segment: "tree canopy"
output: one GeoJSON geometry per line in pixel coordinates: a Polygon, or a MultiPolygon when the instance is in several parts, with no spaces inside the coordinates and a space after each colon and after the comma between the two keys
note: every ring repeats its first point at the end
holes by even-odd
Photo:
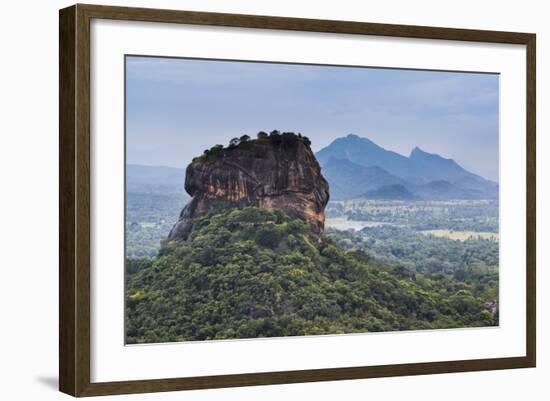
{"type": "Polygon", "coordinates": [[[366,253],[356,249],[346,252],[329,239],[319,242],[304,222],[291,218],[281,211],[249,207],[217,211],[197,219],[193,232],[187,242],[164,242],[156,259],[127,259],[126,313],[127,343],[167,342],[172,341],[285,336],[459,327],[498,325],[498,315],[493,315],[483,308],[485,300],[476,295],[474,285],[445,274],[422,274],[400,266],[373,264],[366,253]]]}

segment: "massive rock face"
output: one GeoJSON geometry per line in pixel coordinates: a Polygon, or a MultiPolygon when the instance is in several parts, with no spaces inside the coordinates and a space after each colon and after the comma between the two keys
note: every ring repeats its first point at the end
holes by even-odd
{"type": "Polygon", "coordinates": [[[303,220],[309,224],[312,230],[320,236],[323,234],[325,217],[324,210],[329,198],[328,183],[321,174],[319,165],[309,146],[309,139],[289,133],[282,134],[262,135],[258,140],[246,140],[225,149],[218,145],[200,157],[195,158],[186,170],[185,190],[194,198],[181,211],[179,219],[169,234],[169,239],[185,241],[192,230],[193,218],[204,215],[218,208],[230,208],[250,206],[271,209],[282,209],[292,216],[303,220]]]}

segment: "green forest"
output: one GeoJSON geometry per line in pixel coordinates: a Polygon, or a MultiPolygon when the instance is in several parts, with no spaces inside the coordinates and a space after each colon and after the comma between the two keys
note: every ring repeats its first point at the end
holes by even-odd
{"type": "Polygon", "coordinates": [[[499,245],[496,239],[486,239],[473,236],[463,241],[429,235],[424,235],[409,228],[384,225],[385,226],[365,227],[359,232],[351,230],[343,231],[328,229],[326,235],[333,239],[340,247],[347,250],[354,249],[365,250],[373,259],[382,264],[395,264],[420,273],[444,273],[460,278],[464,276],[466,272],[479,272],[479,275],[490,275],[494,276],[496,290],[498,279],[499,245]]]}
{"type": "Polygon", "coordinates": [[[126,257],[131,259],[138,258],[153,258],[157,256],[161,239],[165,238],[177,219],[179,211],[189,198],[177,193],[163,192],[156,193],[146,192],[127,192],[126,199],[126,257]]]}
{"type": "MultiPolygon", "coordinates": [[[[498,245],[483,244],[481,254],[470,243],[444,239],[431,250],[419,241],[434,241],[433,237],[415,233],[409,238],[400,231],[394,245],[387,242],[388,250],[377,246],[377,242],[369,242],[369,233],[354,234],[350,231],[330,231],[321,242],[303,221],[291,218],[282,211],[248,207],[241,209],[220,210],[196,219],[191,236],[185,243],[164,240],[156,258],[150,258],[152,248],[142,252],[136,249],[126,261],[126,342],[130,344],[158,342],[307,335],[487,326],[498,325],[498,311],[493,314],[486,305],[498,297],[498,245]],[[447,258],[446,254],[433,251],[447,245],[449,255],[460,255],[461,261],[452,261],[449,269],[436,258],[447,258]],[[431,254],[435,254],[436,260],[427,264],[431,254]]],[[[371,234],[392,236],[396,233],[377,232],[371,234]]]]}
{"type": "Polygon", "coordinates": [[[446,229],[461,231],[493,232],[498,233],[499,226],[498,215],[499,211],[498,200],[457,200],[435,201],[421,201],[373,200],[363,198],[345,201],[331,201],[328,205],[326,213],[328,217],[346,216],[349,220],[382,223],[408,227],[417,231],[423,230],[446,229]]]}

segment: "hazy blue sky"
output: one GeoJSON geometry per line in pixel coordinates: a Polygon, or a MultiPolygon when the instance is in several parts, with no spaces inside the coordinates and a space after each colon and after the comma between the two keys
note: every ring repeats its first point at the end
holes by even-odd
{"type": "Polygon", "coordinates": [[[498,180],[498,75],[362,68],[157,58],[147,57],[127,57],[127,163],[186,167],[192,158],[217,143],[226,145],[231,138],[245,134],[253,136],[259,131],[274,130],[300,132],[310,138],[315,152],[326,146],[336,138],[352,133],[368,138],[385,148],[406,155],[416,146],[426,151],[454,159],[465,168],[492,180],[498,180]]]}

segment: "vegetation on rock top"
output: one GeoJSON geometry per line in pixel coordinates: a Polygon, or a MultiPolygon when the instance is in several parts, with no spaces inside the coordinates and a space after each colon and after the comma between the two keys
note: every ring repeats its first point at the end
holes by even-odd
{"type": "Polygon", "coordinates": [[[220,144],[215,145],[209,149],[204,150],[203,155],[197,157],[193,159],[193,162],[200,161],[208,161],[224,155],[229,151],[237,149],[242,150],[251,149],[257,142],[269,142],[275,144],[281,144],[299,141],[303,142],[308,147],[312,144],[308,137],[304,136],[300,133],[296,134],[292,132],[281,132],[274,130],[269,133],[269,134],[263,131],[258,132],[257,139],[252,139],[250,136],[245,134],[240,137],[236,137],[231,139],[226,147],[220,144]]]}

